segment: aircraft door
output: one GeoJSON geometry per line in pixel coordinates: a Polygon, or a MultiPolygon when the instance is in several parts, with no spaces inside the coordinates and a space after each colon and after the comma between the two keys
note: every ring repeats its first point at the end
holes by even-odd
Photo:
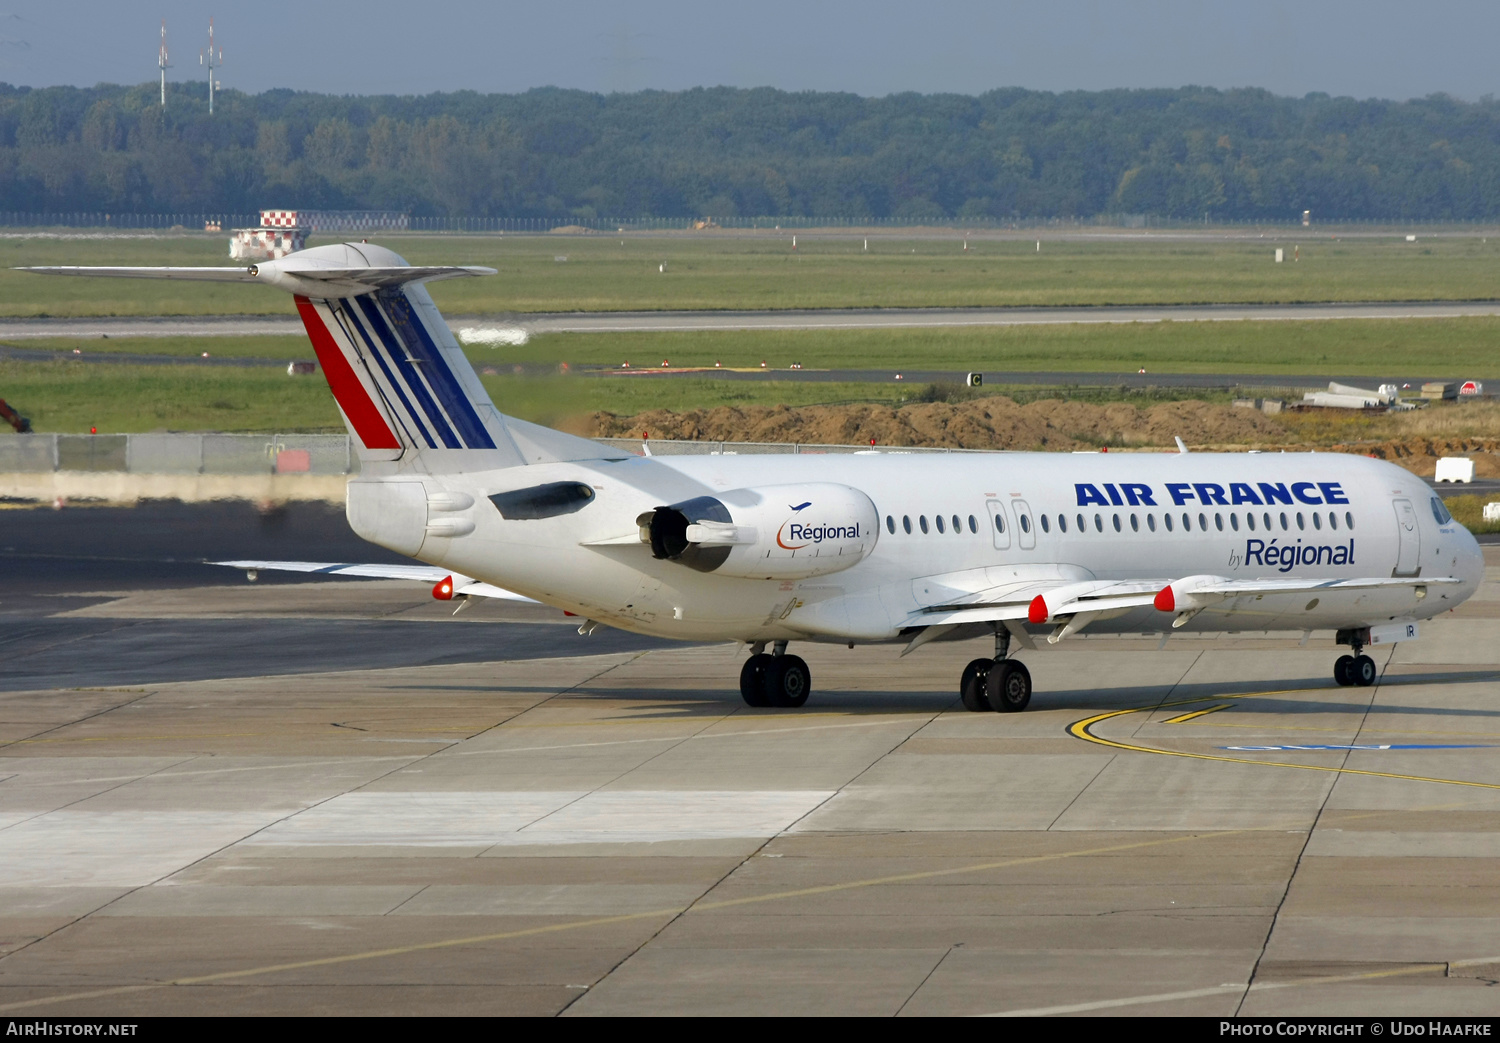
{"type": "Polygon", "coordinates": [[[1415,576],[1420,574],[1420,531],[1417,513],[1411,501],[1406,499],[1395,499],[1393,505],[1397,521],[1399,544],[1398,561],[1392,572],[1392,576],[1415,576]]]}
{"type": "Polygon", "coordinates": [[[1027,501],[1016,499],[1010,502],[1014,513],[1014,519],[1017,529],[1017,538],[1020,549],[1034,549],[1036,541],[1035,523],[1027,501]]]}
{"type": "Polygon", "coordinates": [[[995,549],[1000,550],[1010,549],[1011,541],[1011,525],[1007,517],[1005,507],[999,500],[989,500],[986,504],[986,508],[995,549]]]}

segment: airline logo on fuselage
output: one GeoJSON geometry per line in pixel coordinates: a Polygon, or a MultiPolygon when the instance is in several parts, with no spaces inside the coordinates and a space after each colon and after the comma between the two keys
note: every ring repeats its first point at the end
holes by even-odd
{"type": "Polygon", "coordinates": [[[779,547],[789,550],[797,550],[829,540],[857,540],[861,538],[861,526],[857,523],[846,526],[818,524],[804,524],[790,519],[778,529],[776,540],[779,547]],[[786,543],[787,538],[801,542],[790,544],[786,543]]]}
{"type": "Polygon", "coordinates": [[[1163,483],[1169,503],[1157,500],[1157,492],[1148,483],[1075,483],[1077,506],[1138,506],[1155,507],[1195,505],[1229,507],[1243,505],[1266,506],[1278,504],[1343,505],[1351,503],[1339,482],[1297,482],[1163,483]]]}

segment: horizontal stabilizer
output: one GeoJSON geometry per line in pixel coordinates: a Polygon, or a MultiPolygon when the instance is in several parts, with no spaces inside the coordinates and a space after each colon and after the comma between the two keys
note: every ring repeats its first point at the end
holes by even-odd
{"type": "Polygon", "coordinates": [[[535,604],[534,600],[504,589],[438,567],[419,565],[400,565],[282,561],[237,560],[208,563],[252,572],[265,571],[282,571],[321,575],[405,580],[428,583],[436,583],[452,577],[452,594],[484,597],[535,604]]]}
{"type": "Polygon", "coordinates": [[[33,266],[18,268],[14,270],[43,274],[96,277],[147,278],[193,281],[226,282],[255,282],[257,277],[253,269],[245,267],[114,267],[88,266],[33,266]]]}
{"type": "Polygon", "coordinates": [[[495,275],[495,270],[473,264],[407,264],[389,267],[356,266],[318,258],[294,256],[238,269],[188,269],[184,267],[103,267],[69,266],[27,267],[17,272],[33,272],[39,275],[77,275],[111,279],[179,279],[191,282],[256,282],[311,297],[348,297],[416,282],[431,282],[474,275],[495,275]]]}

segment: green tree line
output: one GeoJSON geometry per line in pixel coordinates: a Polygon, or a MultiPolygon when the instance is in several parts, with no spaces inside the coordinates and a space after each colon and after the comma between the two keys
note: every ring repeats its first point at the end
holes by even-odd
{"type": "Polygon", "coordinates": [[[173,84],[163,111],[155,85],[33,89],[0,84],[0,211],[247,212],[265,206],[396,209],[420,215],[480,217],[661,217],[770,215],[896,219],[1080,217],[1110,214],[1286,220],[1309,208],[1321,219],[1491,219],[1500,217],[1500,104],[1488,98],[1472,104],[1441,95],[1401,102],[1315,95],[1291,99],[1260,90],[1175,89],[1050,93],[1007,88],[973,96],[900,94],[871,99],[850,94],[721,88],[603,95],[549,88],[514,94],[447,93],[422,96],[335,96],[276,89],[258,95],[221,91],[209,117],[204,84],[173,84]]]}

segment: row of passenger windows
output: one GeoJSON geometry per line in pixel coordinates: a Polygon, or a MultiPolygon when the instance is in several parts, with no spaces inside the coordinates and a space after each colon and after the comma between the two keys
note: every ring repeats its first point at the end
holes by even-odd
{"type": "MultiPolygon", "coordinates": [[[[1259,517],[1253,512],[1246,512],[1243,523],[1248,531],[1272,531],[1277,520],[1282,531],[1289,531],[1293,523],[1298,531],[1305,531],[1310,523],[1312,529],[1321,531],[1325,528],[1324,514],[1298,511],[1290,518],[1286,511],[1274,516],[1269,512],[1263,512],[1259,517]]],[[[1326,513],[1326,528],[1336,531],[1340,528],[1340,518],[1337,512],[1326,513]]],[[[1187,511],[1180,515],[1182,530],[1192,532],[1195,517],[1187,511]]],[[[1229,530],[1239,531],[1241,527],[1240,515],[1235,511],[1227,515],[1229,530]]],[[[1196,514],[1197,530],[1208,531],[1210,522],[1205,512],[1196,514]]],[[[1224,531],[1226,515],[1216,512],[1212,517],[1215,531],[1224,531]]],[[[1166,511],[1161,522],[1169,533],[1175,529],[1174,515],[1166,511]]],[[[1134,512],[1127,517],[1131,531],[1139,532],[1141,527],[1140,517],[1134,512]]],[[[1069,523],[1066,514],[1057,514],[1056,525],[1060,532],[1067,532],[1069,523]]],[[[1157,518],[1152,512],[1145,515],[1146,529],[1157,532],[1157,518]]],[[[1095,531],[1104,532],[1105,526],[1102,514],[1093,514],[1092,519],[1095,531]]],[[[1088,531],[1088,521],[1083,513],[1076,514],[1077,531],[1088,531]]],[[[1122,515],[1112,514],[1111,523],[1115,532],[1123,532],[1122,515]]],[[[1352,513],[1345,512],[1342,519],[1343,528],[1351,530],[1355,527],[1352,513]]],[[[1052,524],[1047,514],[1039,515],[1042,532],[1050,532],[1052,524]]],[[[998,514],[995,519],[997,529],[1003,532],[1005,527],[1004,517],[998,514]]],[[[1027,526],[1027,519],[1022,515],[1021,523],[1024,530],[1027,526]]]]}
{"type": "MultiPolygon", "coordinates": [[[[943,516],[939,515],[933,519],[937,533],[946,533],[948,524],[943,516]]],[[[963,526],[959,515],[955,514],[951,516],[951,531],[956,534],[962,531],[963,526]]],[[[923,535],[930,532],[927,516],[923,515],[918,517],[918,525],[923,535]]],[[[970,514],[967,518],[967,526],[970,533],[977,533],[978,529],[977,518],[970,514]]],[[[903,516],[901,524],[905,532],[910,535],[913,531],[913,525],[910,516],[903,516]]],[[[894,534],[896,530],[896,523],[893,516],[888,515],[885,520],[888,532],[894,534]]]]}
{"type": "MultiPolygon", "coordinates": [[[[1269,511],[1258,516],[1253,511],[1244,514],[1244,525],[1248,531],[1273,531],[1277,520],[1282,531],[1289,531],[1293,523],[1299,531],[1305,531],[1310,523],[1312,529],[1320,531],[1325,527],[1324,514],[1298,511],[1291,517],[1284,511],[1274,517],[1269,511]]],[[[1341,522],[1337,512],[1326,513],[1326,528],[1339,531],[1341,522]]],[[[1066,533],[1070,527],[1068,517],[1060,512],[1054,517],[1058,532],[1066,533]]],[[[1229,530],[1241,531],[1241,517],[1236,511],[1227,515],[1229,530]]],[[[1207,513],[1201,512],[1195,515],[1198,531],[1208,531],[1210,523],[1207,513]]],[[[1184,511],[1180,516],[1182,530],[1193,531],[1194,515],[1184,511]]],[[[1040,514],[1039,519],[1042,532],[1051,533],[1054,522],[1048,514],[1040,514]]],[[[1225,531],[1226,514],[1215,512],[1212,523],[1216,531],[1225,531]]],[[[948,532],[948,522],[939,514],[932,522],[938,534],[948,532]]],[[[1162,522],[1167,532],[1174,531],[1176,524],[1173,513],[1163,513],[1162,522]]],[[[1077,532],[1088,532],[1088,518],[1081,512],[1075,518],[1077,532]]],[[[1128,517],[1128,524],[1133,533],[1141,530],[1140,516],[1132,512],[1128,517]]],[[[1125,523],[1119,513],[1110,516],[1114,532],[1123,532],[1125,523]]],[[[1104,515],[1092,514],[1093,528],[1098,532],[1105,532],[1104,515]]],[[[1151,532],[1157,531],[1158,523],[1154,513],[1146,513],[1145,526],[1151,532]]],[[[924,535],[931,531],[927,516],[919,515],[916,525],[924,535]]],[[[993,518],[996,529],[1003,533],[1006,529],[1005,515],[996,513],[993,518]]],[[[1352,513],[1346,511],[1342,517],[1342,526],[1350,531],[1355,527],[1352,513]]],[[[963,528],[959,515],[951,515],[951,532],[960,533],[963,528]]],[[[1024,532],[1031,532],[1031,519],[1025,514],[1020,514],[1019,524],[1024,532]]],[[[911,516],[903,516],[901,526],[908,535],[914,533],[911,516]]],[[[967,517],[968,532],[977,533],[977,521],[973,514],[967,517]]],[[[894,516],[888,515],[885,520],[888,532],[895,534],[896,524],[894,516]]]]}

